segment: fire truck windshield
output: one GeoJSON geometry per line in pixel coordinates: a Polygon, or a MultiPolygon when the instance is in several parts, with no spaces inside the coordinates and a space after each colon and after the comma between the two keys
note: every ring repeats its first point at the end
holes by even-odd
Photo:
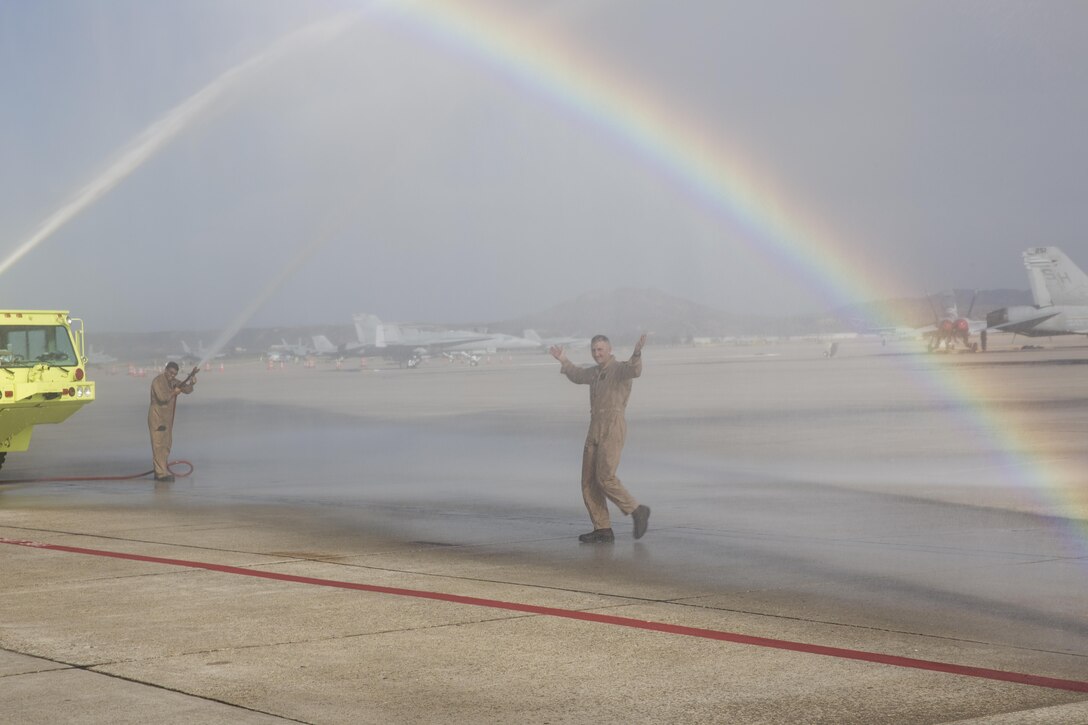
{"type": "Polygon", "coordinates": [[[67,328],[61,325],[8,326],[0,325],[0,367],[30,367],[43,363],[56,366],[77,365],[78,361],[69,336],[67,328]]]}

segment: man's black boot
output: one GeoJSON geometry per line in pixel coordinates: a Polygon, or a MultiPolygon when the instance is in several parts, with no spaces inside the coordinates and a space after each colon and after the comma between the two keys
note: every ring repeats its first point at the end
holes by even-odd
{"type": "Polygon", "coordinates": [[[585,534],[579,535],[579,541],[583,543],[612,543],[614,540],[614,532],[610,527],[603,529],[597,529],[591,532],[585,534]]]}
{"type": "Polygon", "coordinates": [[[650,508],[644,505],[639,505],[631,514],[634,521],[634,538],[639,539],[645,534],[648,527],[648,521],[650,514],[650,508]]]}

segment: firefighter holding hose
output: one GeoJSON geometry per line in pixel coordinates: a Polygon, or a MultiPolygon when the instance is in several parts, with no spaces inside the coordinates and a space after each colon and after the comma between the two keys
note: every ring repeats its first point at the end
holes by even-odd
{"type": "Polygon", "coordinates": [[[172,444],[172,430],[177,399],[178,394],[192,394],[196,381],[195,376],[199,368],[195,368],[183,382],[176,379],[180,368],[176,362],[171,361],[166,366],[163,372],[152,381],[150,392],[150,406],[148,416],[148,424],[152,447],[155,480],[162,482],[174,482],[174,476],[169,470],[168,461],[172,444]]]}

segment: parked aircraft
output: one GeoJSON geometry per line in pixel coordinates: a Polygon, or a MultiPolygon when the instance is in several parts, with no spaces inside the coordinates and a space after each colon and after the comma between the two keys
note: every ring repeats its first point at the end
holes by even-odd
{"type": "Polygon", "coordinates": [[[458,345],[475,343],[488,337],[477,333],[458,331],[426,331],[413,327],[402,328],[398,325],[383,323],[376,315],[360,313],[353,316],[358,341],[335,345],[324,336],[314,336],[314,343],[319,353],[327,355],[358,355],[392,360],[405,367],[414,368],[425,358],[437,353],[456,350],[458,345]]]}
{"type": "Polygon", "coordinates": [[[217,352],[213,354],[208,350],[204,348],[201,340],[195,350],[190,348],[183,339],[181,343],[183,349],[182,353],[175,355],[176,359],[186,362],[195,362],[197,363],[212,359],[218,359],[227,356],[222,352],[217,352]]]}
{"type": "Polygon", "coordinates": [[[445,349],[453,351],[462,351],[476,353],[492,353],[519,350],[539,350],[541,346],[540,342],[522,337],[499,333],[481,333],[476,339],[453,345],[445,349]]]}
{"type": "Polygon", "coordinates": [[[300,338],[297,344],[289,344],[285,339],[281,338],[281,344],[274,344],[270,346],[266,354],[268,359],[276,361],[292,358],[304,358],[316,354],[315,348],[305,345],[300,338]]]}
{"type": "Polygon", "coordinates": [[[364,350],[365,346],[360,343],[353,342],[343,343],[338,345],[333,343],[326,335],[314,335],[312,339],[315,355],[325,357],[344,357],[357,354],[362,355],[366,354],[364,350]]]}
{"type": "Polygon", "coordinates": [[[588,347],[590,343],[590,338],[558,337],[542,338],[534,329],[525,329],[523,332],[523,337],[535,342],[545,351],[554,346],[578,348],[583,347],[588,347]]]}
{"type": "Polygon", "coordinates": [[[932,297],[927,298],[934,313],[935,324],[915,331],[928,339],[928,351],[939,350],[943,344],[945,350],[952,350],[958,342],[973,352],[979,350],[979,344],[970,342],[970,335],[985,330],[988,322],[981,320],[971,320],[970,316],[977,295],[977,291],[965,316],[959,315],[954,293],[943,296],[943,308],[940,315],[934,307],[932,297]]]}
{"type": "Polygon", "coordinates": [[[992,311],[987,317],[987,323],[991,328],[1032,337],[1072,334],[1088,334],[1088,276],[1057,247],[1028,248],[1023,255],[1035,306],[1013,306],[992,311]]]}

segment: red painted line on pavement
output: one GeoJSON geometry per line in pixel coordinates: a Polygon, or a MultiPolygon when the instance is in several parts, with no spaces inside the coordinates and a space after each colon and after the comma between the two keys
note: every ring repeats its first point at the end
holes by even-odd
{"type": "Polygon", "coordinates": [[[211,563],[41,543],[31,541],[0,538],[0,543],[63,552],[198,569],[264,579],[425,599],[621,626],[678,635],[877,663],[882,664],[1069,691],[1088,692],[1088,681],[1069,680],[993,669],[966,666],[885,654],[803,643],[636,619],[604,614],[434,592],[399,588],[285,574],[211,563]]]}

